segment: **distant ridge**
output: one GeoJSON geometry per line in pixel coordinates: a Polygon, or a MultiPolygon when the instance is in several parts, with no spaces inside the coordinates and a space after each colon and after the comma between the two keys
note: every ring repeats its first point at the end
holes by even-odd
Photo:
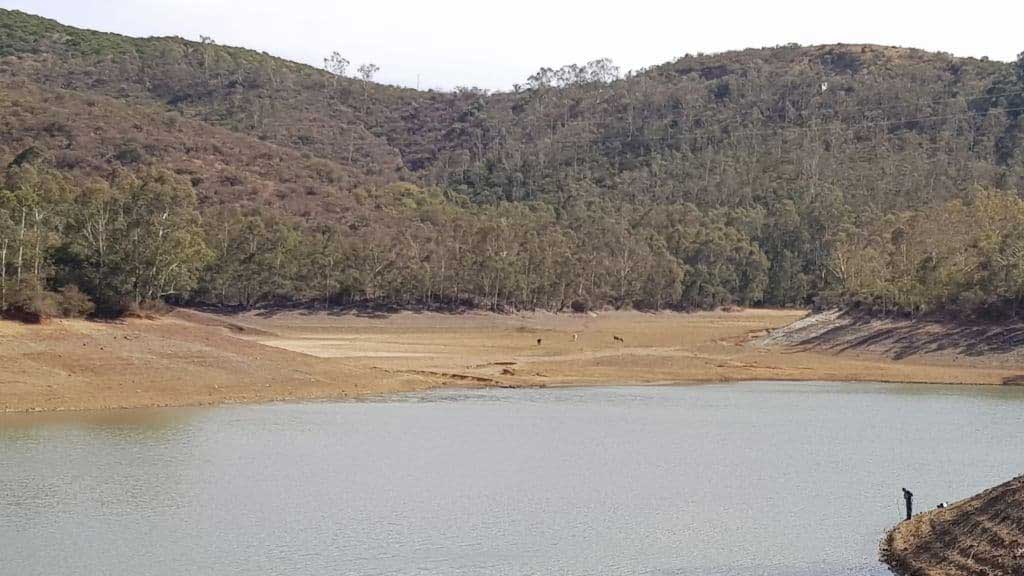
{"type": "MultiPolygon", "coordinates": [[[[216,257],[172,291],[183,301],[235,306],[304,302],[496,309],[666,308],[855,306],[914,314],[945,309],[1003,319],[1024,312],[1024,265],[1018,266],[1024,213],[1018,192],[1024,188],[1024,61],[1003,63],[902,48],[867,45],[782,46],[689,56],[624,75],[606,59],[540,70],[510,92],[412,90],[341,75],[246,49],[168,37],[142,39],[78,29],[16,11],[0,10],[0,168],[26,163],[73,196],[114,183],[124,175],[158,174],[197,198],[195,222],[202,222],[205,247],[220,246],[216,257]]],[[[23,234],[4,237],[38,257],[38,286],[53,291],[77,281],[78,265],[65,259],[79,239],[59,237],[74,209],[47,209],[55,217],[49,254],[23,234]]],[[[20,227],[21,204],[0,213],[0,228],[20,227]]],[[[0,186],[23,187],[15,169],[0,186]]]]}

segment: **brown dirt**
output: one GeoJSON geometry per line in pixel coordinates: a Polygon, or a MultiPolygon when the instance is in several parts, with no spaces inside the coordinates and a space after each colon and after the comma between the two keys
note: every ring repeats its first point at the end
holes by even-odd
{"type": "Polygon", "coordinates": [[[883,544],[883,557],[896,573],[908,576],[1024,576],[1024,476],[1007,483],[945,508],[918,515],[894,528],[883,544]]]}
{"type": "MultiPolygon", "coordinates": [[[[999,366],[1020,371],[1024,366],[1024,324],[1017,322],[995,323],[955,321],[935,318],[913,319],[875,316],[870,314],[834,310],[808,316],[772,333],[760,341],[766,345],[784,345],[800,350],[812,350],[844,354],[851,352],[868,352],[896,360],[910,359],[967,362],[982,360],[986,366],[999,366]]],[[[1018,374],[1014,379],[1023,378],[1024,374],[1018,374]]]]}
{"type": "Polygon", "coordinates": [[[519,314],[515,315],[412,313],[373,315],[288,312],[265,314],[216,315],[180,309],[164,319],[115,322],[55,321],[35,326],[0,321],[0,411],[58,410],[191,405],[295,399],[328,399],[447,386],[532,386],[675,383],[741,380],[827,380],[999,384],[1020,374],[1021,369],[983,356],[964,358],[940,353],[895,359],[873,350],[830,351],[805,344],[764,344],[756,339],[806,316],[800,311],[755,310],[685,314],[669,313],[610,312],[593,315],[519,314]]]}
{"type": "Polygon", "coordinates": [[[419,389],[436,385],[435,380],[409,375],[397,375],[348,365],[342,361],[325,360],[264,345],[237,336],[246,332],[216,318],[179,310],[167,318],[153,321],[135,319],[112,323],[77,321],[54,321],[39,326],[0,321],[0,411],[63,410],[194,405],[241,402],[258,402],[289,399],[340,398],[370,392],[384,392],[419,389]]]}

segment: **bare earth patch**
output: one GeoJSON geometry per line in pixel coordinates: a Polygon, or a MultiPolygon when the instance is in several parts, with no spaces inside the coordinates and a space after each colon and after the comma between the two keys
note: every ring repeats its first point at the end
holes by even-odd
{"type": "Polygon", "coordinates": [[[805,311],[749,310],[735,312],[669,313],[614,312],[578,315],[535,313],[510,315],[415,313],[376,315],[295,312],[218,315],[180,309],[165,319],[115,322],[56,321],[36,327],[0,321],[0,411],[60,410],[192,405],[296,399],[330,399],[448,386],[531,386],[653,384],[748,380],[882,381],[993,384],[1010,381],[1024,370],[1001,353],[966,355],[942,352],[894,357],[889,347],[836,347],[808,338],[782,337],[772,332],[789,325],[815,326],[816,338],[837,326],[837,318],[805,320],[805,311]]]}
{"type": "Polygon", "coordinates": [[[883,544],[883,557],[896,573],[908,576],[989,576],[998,575],[1017,576],[1024,573],[1024,476],[1016,479],[945,508],[918,515],[894,528],[883,544]]]}

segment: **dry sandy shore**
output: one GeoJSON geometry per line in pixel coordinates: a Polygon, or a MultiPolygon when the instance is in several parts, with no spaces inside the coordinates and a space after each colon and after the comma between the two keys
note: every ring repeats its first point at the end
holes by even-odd
{"type": "Polygon", "coordinates": [[[817,380],[1000,384],[1017,378],[1024,370],[1013,355],[965,355],[947,349],[895,355],[890,350],[851,346],[842,349],[784,338],[763,338],[768,332],[802,319],[804,312],[763,310],[685,314],[613,312],[591,315],[520,314],[516,315],[412,313],[370,315],[293,312],[221,316],[180,309],[164,319],[114,322],[54,321],[40,327],[0,321],[0,411],[62,410],[194,405],[298,399],[326,399],[450,386],[538,386],[679,383],[738,380],[817,380]]]}

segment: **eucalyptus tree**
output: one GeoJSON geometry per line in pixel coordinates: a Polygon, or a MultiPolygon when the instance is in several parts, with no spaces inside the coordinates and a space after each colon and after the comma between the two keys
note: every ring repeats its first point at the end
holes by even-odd
{"type": "Polygon", "coordinates": [[[111,198],[116,212],[118,276],[116,280],[120,292],[136,305],[144,300],[155,300],[174,295],[186,296],[198,283],[199,273],[208,260],[210,253],[204,240],[194,192],[188,184],[169,172],[161,170],[150,170],[137,175],[122,175],[114,185],[114,192],[111,198]]]}
{"type": "Polygon", "coordinates": [[[338,78],[346,76],[349,67],[351,63],[348,59],[342,56],[339,51],[333,51],[328,57],[324,58],[324,68],[328,73],[332,75],[333,86],[337,88],[337,82],[338,78]]]}
{"type": "Polygon", "coordinates": [[[380,70],[379,66],[373,63],[364,63],[358,67],[358,72],[363,84],[364,95],[364,112],[369,103],[369,86],[376,74],[380,70]]]}
{"type": "Polygon", "coordinates": [[[7,307],[8,284],[8,275],[7,266],[9,249],[13,244],[13,240],[16,228],[10,216],[10,212],[7,205],[10,193],[0,189],[0,311],[2,311],[7,307]]]}

